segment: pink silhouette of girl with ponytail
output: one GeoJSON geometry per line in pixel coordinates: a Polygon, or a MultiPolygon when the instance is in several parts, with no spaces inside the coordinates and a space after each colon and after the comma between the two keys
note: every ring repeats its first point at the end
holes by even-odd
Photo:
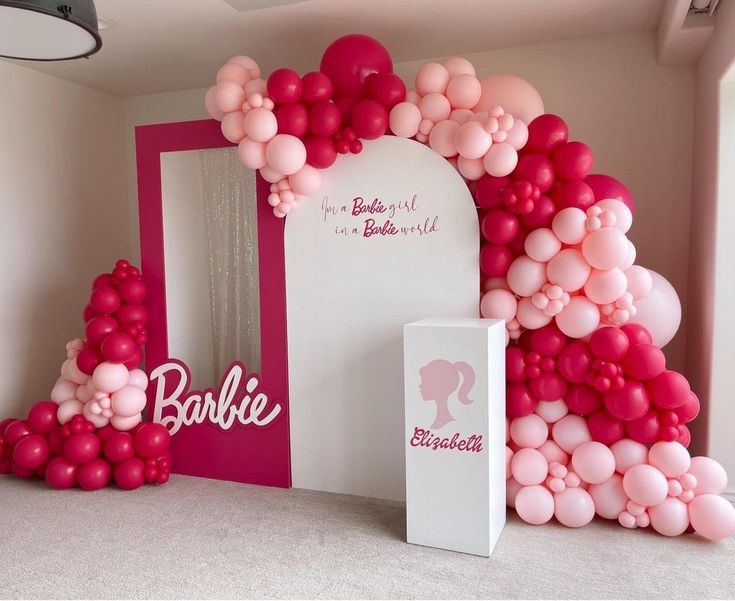
{"type": "Polygon", "coordinates": [[[454,363],[441,359],[437,359],[427,364],[418,371],[422,381],[419,388],[423,400],[436,402],[437,414],[431,429],[438,429],[455,420],[449,411],[448,404],[449,396],[459,387],[457,395],[460,401],[466,405],[474,402],[468,396],[475,382],[475,374],[473,369],[468,363],[461,361],[454,363]],[[460,375],[463,379],[460,387],[460,375]]]}

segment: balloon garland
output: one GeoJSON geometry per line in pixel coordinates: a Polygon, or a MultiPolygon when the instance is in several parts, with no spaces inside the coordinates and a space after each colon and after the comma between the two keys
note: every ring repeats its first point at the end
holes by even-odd
{"type": "Polygon", "coordinates": [[[320,70],[301,76],[289,69],[279,69],[264,80],[254,59],[236,55],[218,71],[216,84],[206,92],[205,107],[213,118],[221,121],[223,135],[238,146],[240,160],[272,184],[268,202],[281,219],[321,186],[321,170],[329,168],[340,154],[359,153],[364,142],[389,133],[422,142],[447,159],[466,180],[478,207],[482,240],[480,266],[484,281],[480,315],[507,321],[507,502],[527,523],[542,524],[554,518],[568,527],[581,527],[598,515],[628,528],[649,527],[668,537],[692,530],[709,539],[721,539],[735,531],[735,508],[721,496],[728,480],[723,468],[709,457],[690,457],[688,424],[699,413],[700,403],[684,376],[667,368],[662,348],[677,331],[682,313],[675,291],[662,276],[635,264],[636,249],[627,236],[636,208],[629,190],[612,176],[592,173],[594,154],[584,142],[569,140],[569,129],[562,118],[545,112],[540,94],[527,82],[510,74],[479,79],[471,62],[458,57],[420,67],[411,92],[394,73],[390,55],[380,43],[364,35],[347,35],[333,42],[323,54],[320,70]]]}
{"type": "Polygon", "coordinates": [[[160,424],[143,422],[141,413],[145,406],[148,377],[139,367],[143,356],[141,347],[146,341],[147,312],[142,304],[146,296],[146,287],[138,269],[125,260],[119,260],[111,273],[102,274],[94,280],[89,305],[85,308],[86,340],[76,339],[66,344],[67,356],[61,367],[61,375],[50,393],[50,400],[39,401],[31,407],[25,420],[7,419],[0,421],[0,474],[12,474],[20,478],[43,477],[52,488],[63,489],[78,486],[84,490],[98,490],[113,480],[121,489],[132,490],[146,484],[162,484],[168,481],[172,462],[168,449],[170,437],[166,428],[160,424]]]}

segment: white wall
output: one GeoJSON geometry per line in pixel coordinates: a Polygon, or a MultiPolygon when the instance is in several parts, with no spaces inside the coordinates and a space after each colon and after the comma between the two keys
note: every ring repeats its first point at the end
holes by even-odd
{"type": "Polygon", "coordinates": [[[23,414],[34,401],[47,398],[65,355],[64,345],[69,339],[83,335],[82,311],[88,299],[92,277],[113,267],[115,260],[130,251],[127,195],[126,190],[123,104],[120,98],[0,60],[0,136],[0,208],[2,216],[0,223],[0,320],[3,338],[0,347],[0,417],[23,414]]]}

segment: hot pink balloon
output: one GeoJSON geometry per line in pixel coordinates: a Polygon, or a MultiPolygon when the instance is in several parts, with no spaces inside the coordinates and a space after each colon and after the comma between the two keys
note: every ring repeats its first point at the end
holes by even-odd
{"type": "Polygon", "coordinates": [[[630,499],[636,503],[647,507],[660,504],[668,496],[668,483],[666,478],[662,472],[650,465],[645,464],[641,464],[630,467],[626,472],[623,479],[624,490],[630,499]]]}
{"type": "Polygon", "coordinates": [[[571,298],[569,303],[556,317],[556,324],[563,333],[572,338],[583,338],[589,335],[598,327],[600,319],[600,314],[597,305],[583,296],[576,296],[571,298]]]}
{"type": "Polygon", "coordinates": [[[493,75],[481,81],[482,93],[480,99],[474,109],[477,112],[490,110],[493,106],[502,106],[506,111],[528,123],[538,116],[544,113],[543,101],[535,88],[528,82],[519,77],[512,75],[493,75]]]}
{"type": "Polygon", "coordinates": [[[612,453],[608,447],[600,442],[590,441],[581,444],[574,451],[572,457],[572,465],[574,470],[581,479],[591,484],[598,484],[607,480],[612,477],[615,471],[615,459],[612,453]]]}
{"type": "Polygon", "coordinates": [[[407,138],[413,138],[418,132],[422,117],[421,112],[416,105],[408,102],[401,102],[394,106],[390,112],[389,121],[390,130],[397,136],[407,138]]]}
{"type": "Polygon", "coordinates": [[[634,304],[637,310],[636,314],[630,321],[644,326],[650,333],[656,346],[662,348],[672,340],[678,330],[681,320],[681,306],[678,295],[672,285],[662,276],[652,270],[648,270],[652,279],[652,286],[648,295],[638,300],[634,304]]]}
{"type": "Polygon", "coordinates": [[[619,474],[613,474],[611,477],[601,483],[591,484],[588,490],[594,502],[597,514],[606,519],[616,519],[620,513],[626,510],[626,505],[629,500],[623,489],[623,477],[619,474]]]}
{"type": "Polygon", "coordinates": [[[503,177],[509,175],[515,168],[518,162],[518,155],[515,149],[507,142],[493,144],[486,153],[483,159],[483,164],[488,174],[495,177],[503,177]]]}
{"type": "Polygon", "coordinates": [[[735,507],[723,497],[713,494],[704,494],[694,498],[689,504],[688,508],[691,525],[698,534],[710,540],[720,540],[727,537],[735,531],[735,507]]]}
{"type": "Polygon", "coordinates": [[[548,464],[545,457],[540,452],[535,449],[521,449],[513,455],[511,463],[511,471],[514,479],[520,484],[526,486],[541,484],[545,479],[548,474],[548,464]]]}
{"type": "Polygon", "coordinates": [[[571,414],[564,417],[554,424],[552,431],[552,439],[567,453],[572,454],[579,445],[592,440],[585,419],[580,416],[571,414]]]}
{"type": "Polygon", "coordinates": [[[550,520],[554,514],[554,498],[546,487],[539,485],[525,486],[520,489],[515,496],[514,505],[517,513],[525,522],[536,525],[544,524],[550,520]]]}
{"type": "Polygon", "coordinates": [[[566,489],[554,495],[554,499],[555,507],[554,514],[558,521],[565,526],[574,528],[581,527],[589,523],[593,518],[595,514],[595,507],[593,499],[587,491],[578,487],[567,487],[566,489]]]}
{"type": "Polygon", "coordinates": [[[584,240],[582,244],[582,252],[584,257],[591,266],[597,269],[605,270],[620,266],[625,261],[628,250],[628,241],[624,234],[619,230],[613,227],[605,227],[589,233],[584,240]]]}

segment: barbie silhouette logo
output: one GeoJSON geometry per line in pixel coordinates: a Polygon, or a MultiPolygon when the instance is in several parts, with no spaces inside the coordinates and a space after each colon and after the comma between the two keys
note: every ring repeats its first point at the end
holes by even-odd
{"type": "Polygon", "coordinates": [[[454,363],[441,359],[437,359],[427,364],[419,370],[421,381],[419,389],[423,401],[433,401],[436,405],[436,416],[430,428],[415,427],[410,442],[411,446],[428,448],[435,451],[444,449],[478,453],[483,450],[482,435],[473,434],[467,437],[461,437],[459,433],[448,436],[438,436],[431,431],[440,429],[455,420],[449,409],[449,399],[456,391],[458,400],[466,406],[473,402],[469,395],[476,381],[475,371],[468,363],[461,361],[454,363]]]}

